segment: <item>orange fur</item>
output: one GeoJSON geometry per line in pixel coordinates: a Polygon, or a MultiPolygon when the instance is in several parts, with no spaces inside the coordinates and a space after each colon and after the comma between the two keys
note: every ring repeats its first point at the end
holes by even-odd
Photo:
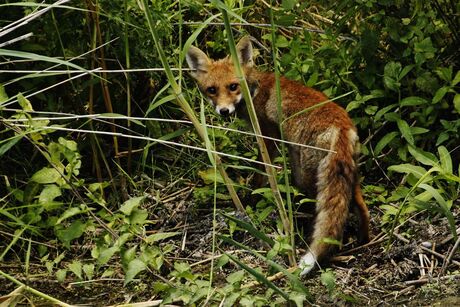
{"type": "MultiPolygon", "coordinates": [[[[289,119],[283,127],[285,138],[291,142],[314,146],[335,151],[328,152],[292,145],[288,145],[294,183],[302,192],[317,199],[316,211],[317,215],[314,223],[312,239],[308,253],[300,260],[303,275],[309,272],[316,262],[322,260],[330,253],[334,246],[325,242],[325,238],[341,240],[345,223],[348,216],[350,204],[354,204],[360,216],[360,236],[364,242],[369,239],[369,214],[360,189],[356,159],[359,152],[359,144],[356,129],[346,111],[335,103],[330,102],[289,119]]],[[[187,54],[187,62],[192,70],[191,74],[197,81],[200,88],[208,97],[218,113],[225,115],[231,114],[244,102],[232,61],[229,57],[215,61],[208,58],[202,51],[195,47],[191,47],[187,54]]],[[[245,37],[237,45],[238,55],[251,91],[254,105],[263,135],[279,137],[277,106],[275,88],[275,78],[273,73],[260,72],[252,67],[252,46],[249,38],[245,37]]],[[[324,94],[294,81],[281,77],[280,82],[283,118],[287,118],[307,108],[328,100],[324,94]]],[[[272,157],[275,153],[275,147],[270,141],[267,145],[272,157]]]]}

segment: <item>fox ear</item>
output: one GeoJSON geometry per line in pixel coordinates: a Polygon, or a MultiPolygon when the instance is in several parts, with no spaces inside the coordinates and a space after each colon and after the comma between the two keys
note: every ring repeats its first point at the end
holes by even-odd
{"type": "Polygon", "coordinates": [[[237,49],[238,56],[241,64],[248,66],[252,66],[253,64],[253,51],[252,44],[250,40],[249,36],[244,36],[246,37],[241,38],[236,47],[237,49]]]}
{"type": "Polygon", "coordinates": [[[196,78],[200,73],[207,72],[208,68],[209,63],[210,65],[210,60],[206,54],[198,48],[193,46],[191,46],[188,51],[186,55],[186,60],[189,66],[192,71],[191,72],[192,77],[196,78]]]}

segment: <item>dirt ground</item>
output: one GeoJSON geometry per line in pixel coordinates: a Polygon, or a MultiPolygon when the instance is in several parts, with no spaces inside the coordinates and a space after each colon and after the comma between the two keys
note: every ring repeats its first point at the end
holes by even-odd
{"type": "MultiPolygon", "coordinates": [[[[315,306],[343,306],[347,305],[366,306],[460,306],[460,252],[452,253],[455,241],[449,233],[447,223],[442,216],[428,218],[428,214],[423,212],[416,214],[404,224],[396,230],[392,243],[387,251],[388,237],[381,229],[381,211],[371,207],[372,241],[364,246],[358,246],[350,235],[349,243],[323,268],[331,268],[336,278],[336,291],[330,296],[320,281],[320,272],[313,273],[305,280],[305,284],[315,298],[315,306]]],[[[35,289],[70,304],[93,306],[106,306],[129,302],[133,303],[161,299],[153,296],[150,290],[151,284],[160,277],[153,272],[142,274],[142,280],[133,282],[123,287],[123,275],[120,268],[119,278],[99,279],[88,282],[77,282],[69,277],[65,283],[60,283],[48,275],[46,268],[38,260],[30,262],[30,278],[25,279],[23,263],[0,262],[0,270],[9,274],[35,289]]],[[[170,259],[165,261],[165,268],[177,259],[186,259],[191,263],[202,261],[211,256],[212,237],[211,233],[212,217],[212,210],[195,208],[189,192],[185,191],[170,201],[164,203],[156,218],[162,220],[161,231],[178,231],[187,229],[187,237],[184,249],[179,249],[170,259]]],[[[45,301],[22,289],[4,277],[0,275],[0,307],[9,297],[13,290],[21,291],[21,305],[30,305],[43,306],[50,305],[50,301],[45,301]]],[[[241,234],[235,238],[243,240],[245,244],[257,249],[261,244],[249,235],[241,234]]],[[[247,253],[243,254],[234,253],[247,264],[257,266],[262,264],[247,253]]],[[[176,242],[167,242],[179,247],[182,243],[183,237],[176,237],[176,242]]],[[[220,217],[217,227],[228,228],[224,219],[220,217]]],[[[460,211],[457,203],[455,215],[457,222],[460,218],[460,211]]],[[[81,248],[75,247],[75,253],[81,253],[81,248]]],[[[90,257],[88,248],[85,257],[90,257]]],[[[282,276],[276,282],[283,282],[282,276]]],[[[205,271],[206,267],[200,267],[205,271]]]]}

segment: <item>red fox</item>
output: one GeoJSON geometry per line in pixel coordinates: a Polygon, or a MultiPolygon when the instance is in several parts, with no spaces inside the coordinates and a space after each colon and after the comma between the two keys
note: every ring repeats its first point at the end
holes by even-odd
{"type": "MultiPolygon", "coordinates": [[[[302,276],[310,272],[317,262],[325,259],[333,249],[333,245],[326,243],[327,239],[341,240],[351,204],[356,208],[360,219],[359,235],[362,242],[369,241],[369,215],[367,207],[363,199],[358,176],[358,169],[356,161],[359,149],[359,142],[356,129],[346,111],[332,101],[295,116],[288,120],[283,126],[285,140],[292,142],[332,150],[327,152],[289,144],[289,153],[294,185],[309,196],[316,197],[316,217],[314,222],[312,238],[308,253],[302,257],[299,263],[302,276]]],[[[218,114],[226,116],[235,112],[244,102],[238,78],[231,58],[227,57],[219,60],[211,60],[201,49],[191,46],[186,55],[186,59],[191,71],[191,76],[196,80],[201,91],[206,95],[218,114]]],[[[260,72],[253,68],[253,48],[249,37],[243,37],[237,45],[237,51],[250,91],[262,133],[267,136],[279,138],[275,77],[273,73],[260,72]]],[[[297,82],[281,77],[280,82],[283,117],[287,118],[307,108],[328,100],[323,93],[307,87],[297,82]]],[[[272,157],[277,152],[272,141],[266,140],[267,147],[272,157]]]]}

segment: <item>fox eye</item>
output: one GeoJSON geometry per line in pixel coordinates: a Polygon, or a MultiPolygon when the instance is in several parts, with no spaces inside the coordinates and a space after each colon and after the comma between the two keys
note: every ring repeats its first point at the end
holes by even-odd
{"type": "Polygon", "coordinates": [[[210,87],[209,87],[206,89],[207,93],[211,94],[212,95],[216,94],[217,90],[216,91],[216,87],[212,86],[210,87]]]}
{"type": "Polygon", "coordinates": [[[236,91],[238,88],[239,84],[237,83],[231,83],[229,87],[230,91],[236,91]]]}

